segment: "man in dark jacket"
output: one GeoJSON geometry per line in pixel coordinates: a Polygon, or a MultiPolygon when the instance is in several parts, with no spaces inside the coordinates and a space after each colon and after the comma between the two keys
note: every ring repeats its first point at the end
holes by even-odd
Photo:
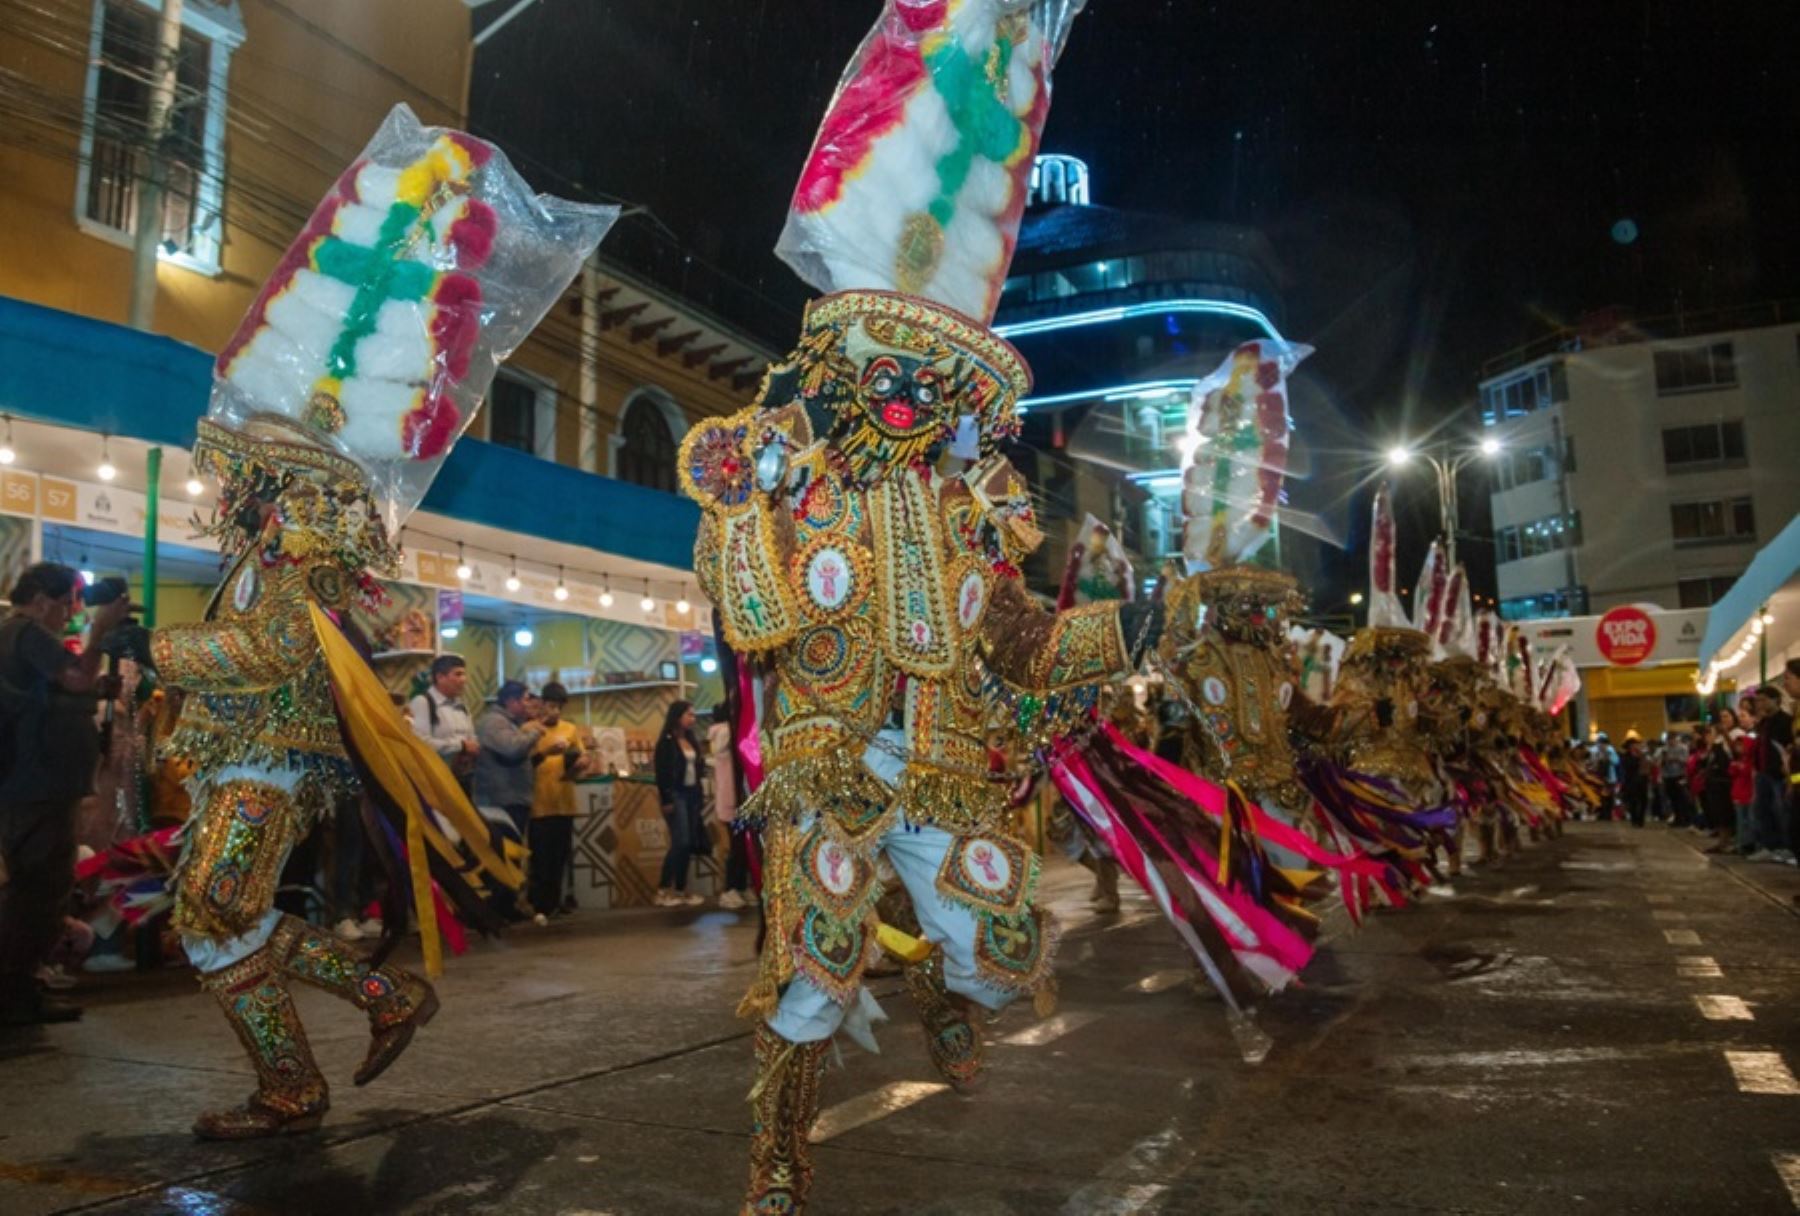
{"type": "MultiPolygon", "coordinates": [[[[502,685],[493,704],[488,706],[475,725],[476,737],[480,747],[474,774],[474,802],[485,813],[494,808],[502,809],[522,849],[527,841],[535,783],[535,770],[529,759],[545,729],[535,717],[532,698],[524,684],[509,679],[502,685]]],[[[494,909],[511,920],[522,917],[511,892],[499,891],[494,895],[494,909]]]]}
{"type": "Polygon", "coordinates": [[[44,562],[25,570],[11,593],[12,613],[0,627],[0,752],[6,766],[0,785],[0,852],[9,880],[0,890],[0,1026],[72,1021],[82,1013],[77,1006],[45,997],[34,976],[59,934],[75,865],[74,814],[79,800],[91,792],[99,756],[98,734],[94,725],[104,638],[128,615],[130,604],[124,596],[92,611],[85,648],[77,655],[64,648],[61,637],[72,616],[80,610],[80,576],[67,566],[44,562]]]}
{"type": "Polygon", "coordinates": [[[1787,804],[1788,752],[1794,741],[1793,716],[1783,708],[1781,691],[1772,683],[1757,689],[1758,718],[1754,754],[1754,815],[1758,849],[1750,855],[1752,860],[1791,861],[1795,856],[1789,849],[1789,809],[1787,804]]]}

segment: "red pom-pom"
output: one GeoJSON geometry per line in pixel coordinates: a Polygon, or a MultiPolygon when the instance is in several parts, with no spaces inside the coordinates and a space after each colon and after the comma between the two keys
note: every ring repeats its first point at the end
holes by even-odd
{"type": "Polygon", "coordinates": [[[489,205],[479,200],[470,200],[464,215],[453,223],[449,232],[449,241],[456,254],[458,267],[471,271],[483,264],[491,254],[498,227],[497,215],[489,205]]]}
{"type": "Polygon", "coordinates": [[[478,168],[486,165],[492,156],[493,147],[485,142],[461,132],[454,132],[449,135],[450,140],[465,151],[474,166],[478,168]]]}
{"type": "Polygon", "coordinates": [[[459,382],[467,376],[471,354],[480,331],[479,312],[482,300],[479,282],[464,275],[454,274],[445,277],[433,294],[435,311],[432,322],[432,333],[439,350],[439,358],[450,380],[459,382]]]}
{"type": "Polygon", "coordinates": [[[428,460],[444,454],[450,447],[457,433],[460,415],[454,403],[447,397],[434,394],[423,406],[407,414],[402,421],[402,441],[404,450],[415,459],[428,460]]]}

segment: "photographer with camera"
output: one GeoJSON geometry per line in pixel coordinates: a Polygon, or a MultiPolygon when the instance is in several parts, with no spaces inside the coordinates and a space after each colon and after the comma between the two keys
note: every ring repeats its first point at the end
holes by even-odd
{"type": "Polygon", "coordinates": [[[40,563],[25,570],[10,593],[12,612],[0,626],[0,816],[0,851],[10,881],[0,891],[0,1026],[75,1021],[80,1007],[45,996],[34,976],[61,932],[63,909],[72,885],[75,859],[74,816],[78,802],[92,791],[101,746],[94,720],[100,697],[106,693],[101,668],[104,658],[141,648],[142,627],[126,624],[132,607],[123,579],[108,579],[85,589],[76,570],[54,563],[40,563]],[[85,601],[90,614],[85,648],[77,655],[64,648],[61,634],[85,601]]]}

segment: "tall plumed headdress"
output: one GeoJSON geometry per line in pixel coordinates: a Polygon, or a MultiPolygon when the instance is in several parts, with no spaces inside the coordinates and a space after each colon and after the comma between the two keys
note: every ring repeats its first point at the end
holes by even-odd
{"type": "Polygon", "coordinates": [[[1033,162],[1049,106],[1051,73],[1074,19],[1086,0],[884,0],[880,16],[846,69],[807,159],[776,251],[806,282],[827,293],[855,290],[895,291],[941,304],[985,325],[993,317],[1016,241],[1033,162]]]}
{"type": "Polygon", "coordinates": [[[226,448],[235,435],[253,443],[255,425],[278,424],[285,443],[309,443],[354,463],[392,532],[416,505],[485,395],[496,368],[541,319],[615,220],[618,211],[533,194],[496,147],[460,132],[422,126],[407,106],[396,106],[355,162],[336,181],[282,259],[216,362],[208,444],[226,448]]]}
{"type": "Polygon", "coordinates": [[[1397,579],[1397,539],[1390,489],[1385,483],[1378,489],[1372,510],[1370,565],[1370,581],[1367,619],[1369,626],[1377,628],[1411,628],[1411,623],[1399,599],[1397,579]]]}
{"type": "Polygon", "coordinates": [[[1191,572],[1222,568],[1247,562],[1270,537],[1283,501],[1292,425],[1288,410],[1286,384],[1288,376],[1312,351],[1312,347],[1273,339],[1245,342],[1192,391],[1184,456],[1182,507],[1184,515],[1183,555],[1191,572]]]}

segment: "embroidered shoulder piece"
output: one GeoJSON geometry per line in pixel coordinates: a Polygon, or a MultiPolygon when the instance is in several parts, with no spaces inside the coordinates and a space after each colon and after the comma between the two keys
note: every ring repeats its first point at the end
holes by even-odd
{"type": "Polygon", "coordinates": [[[721,614],[726,639],[732,647],[749,653],[776,649],[792,640],[799,626],[799,615],[774,527],[773,512],[765,496],[757,495],[740,508],[708,517],[709,528],[696,552],[696,561],[713,567],[701,576],[721,614]]]}
{"type": "Polygon", "coordinates": [[[1054,614],[1039,607],[1016,578],[996,579],[981,627],[989,667],[999,678],[1016,687],[1035,692],[1055,691],[1070,687],[1120,678],[1131,673],[1132,666],[1119,620],[1119,603],[1099,603],[1054,614]]]}

